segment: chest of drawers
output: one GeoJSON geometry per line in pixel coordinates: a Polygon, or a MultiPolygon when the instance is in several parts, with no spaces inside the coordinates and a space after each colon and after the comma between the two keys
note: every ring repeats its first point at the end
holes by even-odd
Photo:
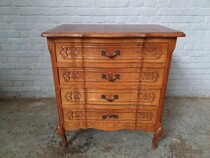
{"type": "Polygon", "coordinates": [[[48,46],[51,56],[52,65],[54,80],[59,121],[58,122],[57,133],[61,136],[63,145],[67,147],[67,142],[65,130],[69,130],[93,128],[103,130],[119,130],[123,129],[142,130],[149,132],[154,132],[154,137],[152,143],[153,148],[156,148],[158,141],[163,134],[162,121],[161,122],[164,100],[172,53],[175,47],[177,37],[184,37],[184,33],[165,27],[157,25],[72,25],[64,24],[42,33],[42,36],[47,37],[48,46]]]}

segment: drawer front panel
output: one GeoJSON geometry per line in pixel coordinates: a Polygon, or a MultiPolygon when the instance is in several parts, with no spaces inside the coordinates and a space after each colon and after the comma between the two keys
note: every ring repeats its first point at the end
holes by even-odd
{"type": "Polygon", "coordinates": [[[83,49],[85,53],[84,52],[84,56],[85,60],[92,59],[107,61],[108,60],[113,60],[130,59],[134,59],[139,58],[140,60],[141,51],[142,47],[139,45],[131,45],[133,44],[127,45],[122,45],[124,46],[117,44],[110,45],[104,44],[92,44],[86,43],[83,49]]]}
{"type": "Polygon", "coordinates": [[[123,112],[107,111],[104,110],[100,111],[90,111],[86,112],[86,118],[90,120],[92,119],[96,120],[107,121],[112,121],[127,120],[133,120],[134,122],[135,118],[135,113],[133,112],[134,113],[123,112]]]}
{"type": "Polygon", "coordinates": [[[84,81],[96,82],[94,81],[101,82],[105,82],[109,83],[114,81],[115,83],[128,81],[139,82],[143,84],[154,85],[162,85],[164,70],[163,68],[142,68],[138,69],[134,68],[126,69],[128,71],[123,71],[123,69],[111,69],[107,70],[101,69],[86,69],[84,72],[82,69],[64,68],[59,68],[59,72],[60,84],[68,84],[72,81],[84,81]]]}
{"type": "MultiPolygon", "coordinates": [[[[86,103],[89,104],[136,104],[137,102],[137,93],[133,93],[115,92],[92,92],[94,93],[90,92],[86,94],[86,103]]],[[[65,104],[81,104],[85,103],[85,96],[84,92],[78,91],[69,90],[65,89],[62,89],[61,92],[62,103],[65,104]]]]}
{"type": "Polygon", "coordinates": [[[60,80],[61,84],[65,84],[69,82],[70,81],[83,81],[85,75],[85,80],[88,81],[108,82],[113,82],[113,81],[117,82],[128,81],[133,81],[138,82],[139,77],[139,73],[134,73],[136,72],[130,73],[114,72],[106,71],[102,72],[92,71],[86,71],[83,75],[83,71],[79,71],[73,70],[67,69],[69,70],[60,69],[60,80]]]}
{"type": "Polygon", "coordinates": [[[137,100],[137,93],[128,93],[120,92],[114,91],[116,92],[103,92],[91,93],[87,93],[87,104],[136,104],[137,100]]]}
{"type": "Polygon", "coordinates": [[[107,44],[97,44],[85,43],[84,46],[84,55],[85,61],[89,59],[101,60],[103,60],[107,62],[111,61],[120,60],[128,60],[130,61],[128,62],[133,62],[129,60],[135,60],[136,62],[138,58],[140,62],[166,62],[167,53],[168,47],[168,43],[160,42],[143,42],[145,43],[140,43],[136,45],[130,44],[124,44],[123,46],[118,44],[111,44],[113,45],[107,44]]]}
{"type": "MultiPolygon", "coordinates": [[[[150,105],[157,106],[158,106],[160,97],[160,90],[150,90],[140,89],[138,93],[135,91],[124,91],[126,92],[120,91],[116,91],[116,90],[112,92],[108,91],[100,92],[102,91],[91,92],[87,92],[86,95],[86,103],[88,104],[106,104],[110,105],[115,104],[123,104],[121,105],[130,104],[134,104],[147,105],[152,106],[150,105]]],[[[77,105],[85,103],[85,92],[82,91],[84,90],[68,89],[61,89],[61,93],[62,103],[65,104],[77,104],[77,105]]]]}
{"type": "Polygon", "coordinates": [[[79,43],[57,42],[59,43],[55,43],[56,50],[56,54],[57,62],[70,62],[74,61],[81,62],[83,57],[84,58],[83,62],[102,62],[100,61],[109,62],[115,62],[121,60],[122,62],[127,60],[130,62],[165,62],[166,60],[167,55],[168,43],[154,42],[147,42],[136,44],[126,44],[120,45],[116,43],[117,44],[104,44],[84,43],[83,45],[83,49],[80,43],[79,43]],[[85,53],[82,53],[82,49],[83,51],[85,53]]]}
{"type": "Polygon", "coordinates": [[[136,112],[134,111],[130,111],[130,112],[119,110],[89,110],[85,112],[83,109],[83,111],[79,111],[70,109],[63,109],[64,117],[64,119],[66,122],[74,120],[92,119],[96,120],[107,121],[112,120],[110,121],[127,120],[137,120],[138,122],[155,123],[156,121],[157,114],[157,110],[155,109],[143,109],[139,110],[139,108],[136,112]]]}

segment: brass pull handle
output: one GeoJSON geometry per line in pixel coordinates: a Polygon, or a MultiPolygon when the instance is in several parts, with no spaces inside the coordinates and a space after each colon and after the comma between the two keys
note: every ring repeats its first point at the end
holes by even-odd
{"type": "Polygon", "coordinates": [[[113,75],[109,74],[102,74],[102,79],[105,79],[111,82],[116,81],[114,80],[120,79],[120,74],[115,74],[113,79],[113,75]]]}
{"type": "Polygon", "coordinates": [[[106,95],[101,95],[101,98],[107,100],[109,102],[113,102],[115,100],[119,99],[119,96],[117,95],[112,96],[115,98],[111,99],[108,99],[106,95]]]}
{"type": "Polygon", "coordinates": [[[119,118],[119,116],[115,114],[111,114],[107,115],[102,115],[102,119],[112,118],[117,119],[119,118]]]}
{"type": "Polygon", "coordinates": [[[102,50],[101,53],[102,56],[105,56],[109,58],[113,58],[119,55],[121,55],[121,50],[116,50],[114,55],[107,55],[107,51],[106,50],[102,50]]]}

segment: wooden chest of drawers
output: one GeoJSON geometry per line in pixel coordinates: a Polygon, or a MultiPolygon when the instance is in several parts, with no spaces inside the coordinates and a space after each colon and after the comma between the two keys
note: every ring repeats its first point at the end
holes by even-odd
{"type": "Polygon", "coordinates": [[[67,140],[65,134],[65,130],[93,128],[104,130],[118,130],[123,129],[142,130],[154,133],[152,145],[155,149],[158,141],[163,134],[162,121],[161,122],[164,100],[172,53],[175,48],[176,38],[185,36],[184,33],[161,26],[157,25],[68,25],[66,24],[42,33],[42,36],[47,37],[49,52],[50,50],[53,71],[59,120],[57,129],[57,133],[61,136],[63,145],[67,147],[67,140]]]}

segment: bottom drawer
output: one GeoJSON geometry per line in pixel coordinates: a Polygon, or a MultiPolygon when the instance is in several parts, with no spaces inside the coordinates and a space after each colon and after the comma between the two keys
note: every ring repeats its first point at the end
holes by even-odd
{"type": "Polygon", "coordinates": [[[99,110],[95,111],[87,111],[86,114],[86,119],[89,120],[94,120],[109,121],[113,121],[126,120],[135,121],[135,114],[134,110],[133,112],[125,112],[117,110],[110,110],[112,111],[104,110],[99,110]]]}
{"type": "Polygon", "coordinates": [[[119,122],[113,121],[107,121],[89,120],[73,120],[75,121],[65,122],[64,125],[65,130],[71,130],[80,129],[93,128],[103,130],[109,130],[107,131],[118,130],[126,129],[135,130],[142,130],[146,131],[151,132],[155,130],[155,124],[147,123],[138,122],[132,121],[117,121],[119,122]]]}
{"type": "Polygon", "coordinates": [[[156,121],[157,114],[157,110],[153,109],[138,109],[135,113],[135,110],[94,110],[89,110],[85,112],[84,110],[82,111],[77,111],[70,109],[63,109],[64,119],[65,122],[68,122],[74,120],[91,120],[110,121],[135,121],[146,123],[155,123],[156,121]]]}

